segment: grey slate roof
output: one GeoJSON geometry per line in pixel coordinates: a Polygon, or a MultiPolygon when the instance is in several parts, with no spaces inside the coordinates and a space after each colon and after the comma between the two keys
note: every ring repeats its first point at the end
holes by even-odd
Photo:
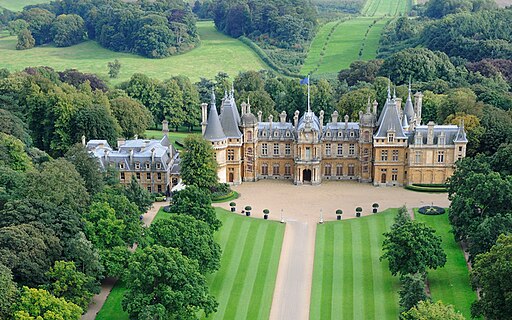
{"type": "Polygon", "coordinates": [[[206,129],[203,136],[206,140],[213,141],[218,141],[226,139],[226,137],[223,131],[219,118],[215,104],[211,102],[211,105],[208,116],[206,129]]]}
{"type": "Polygon", "coordinates": [[[348,122],[346,125],[345,122],[339,122],[333,123],[331,122],[324,126],[322,140],[336,141],[337,140],[354,140],[354,141],[359,139],[359,123],[355,122],[348,122]]]}
{"type": "MultiPolygon", "coordinates": [[[[453,145],[453,143],[456,139],[457,135],[459,131],[459,127],[455,125],[434,125],[434,135],[433,144],[437,146],[441,133],[444,133],[445,137],[445,145],[453,145]]],[[[421,132],[422,140],[422,144],[427,144],[428,134],[428,125],[423,125],[421,126],[417,126],[414,131],[409,137],[409,144],[414,145],[416,144],[416,135],[421,132]]]]}
{"type": "Polygon", "coordinates": [[[464,127],[464,123],[463,120],[460,127],[459,125],[458,131],[454,140],[454,142],[468,142],[466,135],[466,133],[464,127]]]}
{"type": "Polygon", "coordinates": [[[387,133],[390,129],[395,131],[395,138],[406,138],[402,128],[402,124],[399,117],[397,108],[395,100],[388,99],[385,105],[381,115],[381,119],[378,130],[374,137],[384,138],[387,137],[387,133]]]}
{"type": "Polygon", "coordinates": [[[409,88],[409,93],[407,98],[404,110],[404,115],[407,115],[407,122],[410,123],[411,123],[414,118],[414,116],[415,114],[411,96],[411,92],[409,88]]]}
{"type": "Polygon", "coordinates": [[[233,102],[229,97],[223,101],[223,105],[222,112],[220,116],[220,123],[223,131],[226,137],[231,138],[241,138],[242,134],[239,129],[239,121],[237,121],[236,116],[234,109],[233,102]]]}
{"type": "Polygon", "coordinates": [[[303,116],[299,119],[298,126],[297,130],[299,131],[305,128],[306,124],[310,124],[312,130],[317,131],[321,133],[320,123],[319,119],[315,114],[314,112],[310,111],[309,112],[305,112],[303,116]]]}
{"type": "Polygon", "coordinates": [[[289,140],[293,140],[295,136],[294,132],[295,132],[294,128],[292,124],[288,122],[283,123],[279,122],[272,122],[272,124],[269,122],[259,122],[258,125],[258,135],[259,139],[265,140],[280,139],[289,140]]]}

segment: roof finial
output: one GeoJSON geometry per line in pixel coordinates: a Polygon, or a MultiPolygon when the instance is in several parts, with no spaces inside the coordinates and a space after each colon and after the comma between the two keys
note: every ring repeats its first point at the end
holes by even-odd
{"type": "Polygon", "coordinates": [[[231,88],[230,97],[233,98],[234,98],[234,82],[231,83],[231,88]]]}
{"type": "Polygon", "coordinates": [[[391,98],[391,88],[390,90],[391,82],[389,78],[388,80],[388,84],[387,95],[387,99],[390,100],[391,98]]]}
{"type": "Polygon", "coordinates": [[[215,91],[215,86],[212,86],[211,101],[211,105],[214,106],[215,106],[216,102],[215,91]]]}
{"type": "Polygon", "coordinates": [[[410,75],[409,80],[409,84],[408,88],[409,94],[410,96],[411,90],[411,86],[412,78],[410,75]]]}
{"type": "Polygon", "coordinates": [[[394,99],[398,98],[396,96],[396,86],[394,86],[393,93],[393,99],[394,99]]]}
{"type": "Polygon", "coordinates": [[[224,95],[224,99],[226,99],[228,97],[227,90],[225,90],[224,95]]]}

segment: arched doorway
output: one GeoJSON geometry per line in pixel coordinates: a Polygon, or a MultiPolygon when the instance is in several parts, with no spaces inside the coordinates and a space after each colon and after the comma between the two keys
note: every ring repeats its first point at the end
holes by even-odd
{"type": "Polygon", "coordinates": [[[386,183],[386,173],[382,173],[381,176],[381,183],[386,183]]]}
{"type": "Polygon", "coordinates": [[[311,182],[311,171],[310,169],[307,169],[303,170],[303,182],[311,182]]]}
{"type": "Polygon", "coordinates": [[[228,175],[228,180],[231,184],[234,180],[234,175],[231,171],[228,175]]]}

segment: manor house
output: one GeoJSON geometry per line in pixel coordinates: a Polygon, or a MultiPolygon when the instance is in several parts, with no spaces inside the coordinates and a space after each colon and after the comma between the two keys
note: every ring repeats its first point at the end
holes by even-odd
{"type": "Polygon", "coordinates": [[[223,98],[219,114],[216,107],[214,92],[209,107],[206,103],[202,104],[202,132],[204,139],[212,143],[218,164],[218,175],[221,182],[239,184],[244,181],[257,181],[263,179],[287,179],[298,185],[307,184],[317,185],[326,180],[352,180],[372,183],[379,186],[401,186],[415,183],[434,184],[444,183],[454,170],[454,163],[465,156],[467,140],[463,125],[435,125],[432,121],[425,125],[421,124],[422,93],[415,93],[413,102],[410,91],[405,104],[402,108],[402,100],[391,94],[388,87],[388,96],[382,112],[377,118],[377,102],[368,103],[365,112],[359,112],[359,122],[351,122],[346,114],[341,120],[336,110],[329,118],[321,110],[318,116],[309,109],[301,116],[297,110],[291,120],[287,122],[287,114],[283,111],[275,121],[271,115],[264,122],[260,111],[256,116],[252,113],[250,104],[242,102],[240,115],[235,102],[233,90],[223,98]]]}

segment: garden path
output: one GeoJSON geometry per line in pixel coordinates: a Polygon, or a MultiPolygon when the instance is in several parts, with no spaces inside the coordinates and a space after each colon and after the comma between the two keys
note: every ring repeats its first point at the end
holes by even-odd
{"type": "MultiPolygon", "coordinates": [[[[102,282],[100,294],[94,295],[89,305],[86,313],[82,315],[81,320],[94,320],[97,314],[101,309],[111,291],[117,280],[118,279],[108,278],[102,282]]],[[[158,212],[161,207],[167,205],[167,202],[155,202],[151,208],[143,215],[143,222],[145,226],[149,226],[158,212]]]]}

